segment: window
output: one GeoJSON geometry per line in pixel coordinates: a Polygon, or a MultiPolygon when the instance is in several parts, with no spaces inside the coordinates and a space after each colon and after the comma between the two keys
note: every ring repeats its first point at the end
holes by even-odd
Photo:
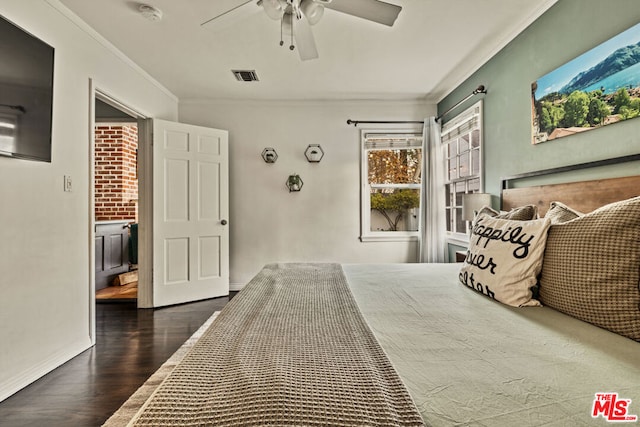
{"type": "Polygon", "coordinates": [[[422,134],[414,131],[370,131],[362,130],[362,164],[361,241],[400,240],[417,239],[418,227],[422,161],[422,134]]]}
{"type": "Polygon", "coordinates": [[[447,173],[445,188],[445,193],[447,232],[452,237],[463,237],[466,241],[468,234],[467,223],[462,218],[462,194],[471,193],[482,191],[482,115],[482,103],[479,102],[442,126],[441,141],[445,146],[446,160],[447,164],[445,169],[447,173]]]}

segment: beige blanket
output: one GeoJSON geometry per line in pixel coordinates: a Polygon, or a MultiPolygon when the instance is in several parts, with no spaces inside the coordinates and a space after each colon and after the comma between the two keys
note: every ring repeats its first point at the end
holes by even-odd
{"type": "Polygon", "coordinates": [[[347,284],[341,266],[336,264],[280,264],[266,266],[224,309],[216,320],[141,409],[130,425],[179,426],[205,425],[232,426],[271,425],[402,426],[423,426],[422,419],[402,382],[364,320],[347,284]]]}

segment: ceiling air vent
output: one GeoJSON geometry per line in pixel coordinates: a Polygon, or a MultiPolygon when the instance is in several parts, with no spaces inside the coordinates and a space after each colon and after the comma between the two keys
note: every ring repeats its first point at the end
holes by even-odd
{"type": "Polygon", "coordinates": [[[232,72],[238,81],[243,81],[248,82],[253,81],[257,81],[259,80],[255,70],[232,70],[232,72]]]}

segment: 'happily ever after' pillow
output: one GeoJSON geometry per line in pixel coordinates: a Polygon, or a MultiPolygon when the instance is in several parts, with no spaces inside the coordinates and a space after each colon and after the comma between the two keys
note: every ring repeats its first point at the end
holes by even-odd
{"type": "Polygon", "coordinates": [[[524,306],[539,306],[540,302],[533,298],[532,288],[537,284],[537,277],[541,269],[547,234],[551,222],[547,219],[524,221],[517,221],[494,218],[485,214],[479,214],[473,224],[469,248],[458,278],[461,283],[489,297],[508,305],[519,307],[524,306]]]}

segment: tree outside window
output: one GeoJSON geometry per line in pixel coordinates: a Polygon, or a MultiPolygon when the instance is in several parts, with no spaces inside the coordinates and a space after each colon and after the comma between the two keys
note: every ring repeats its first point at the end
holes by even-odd
{"type": "Polygon", "coordinates": [[[422,149],[415,149],[371,150],[368,154],[368,167],[369,185],[371,186],[370,207],[386,219],[389,228],[376,230],[372,229],[378,224],[371,224],[372,231],[417,231],[417,223],[410,217],[415,214],[414,209],[418,208],[420,199],[419,188],[411,188],[421,183],[421,165],[422,149]]]}

